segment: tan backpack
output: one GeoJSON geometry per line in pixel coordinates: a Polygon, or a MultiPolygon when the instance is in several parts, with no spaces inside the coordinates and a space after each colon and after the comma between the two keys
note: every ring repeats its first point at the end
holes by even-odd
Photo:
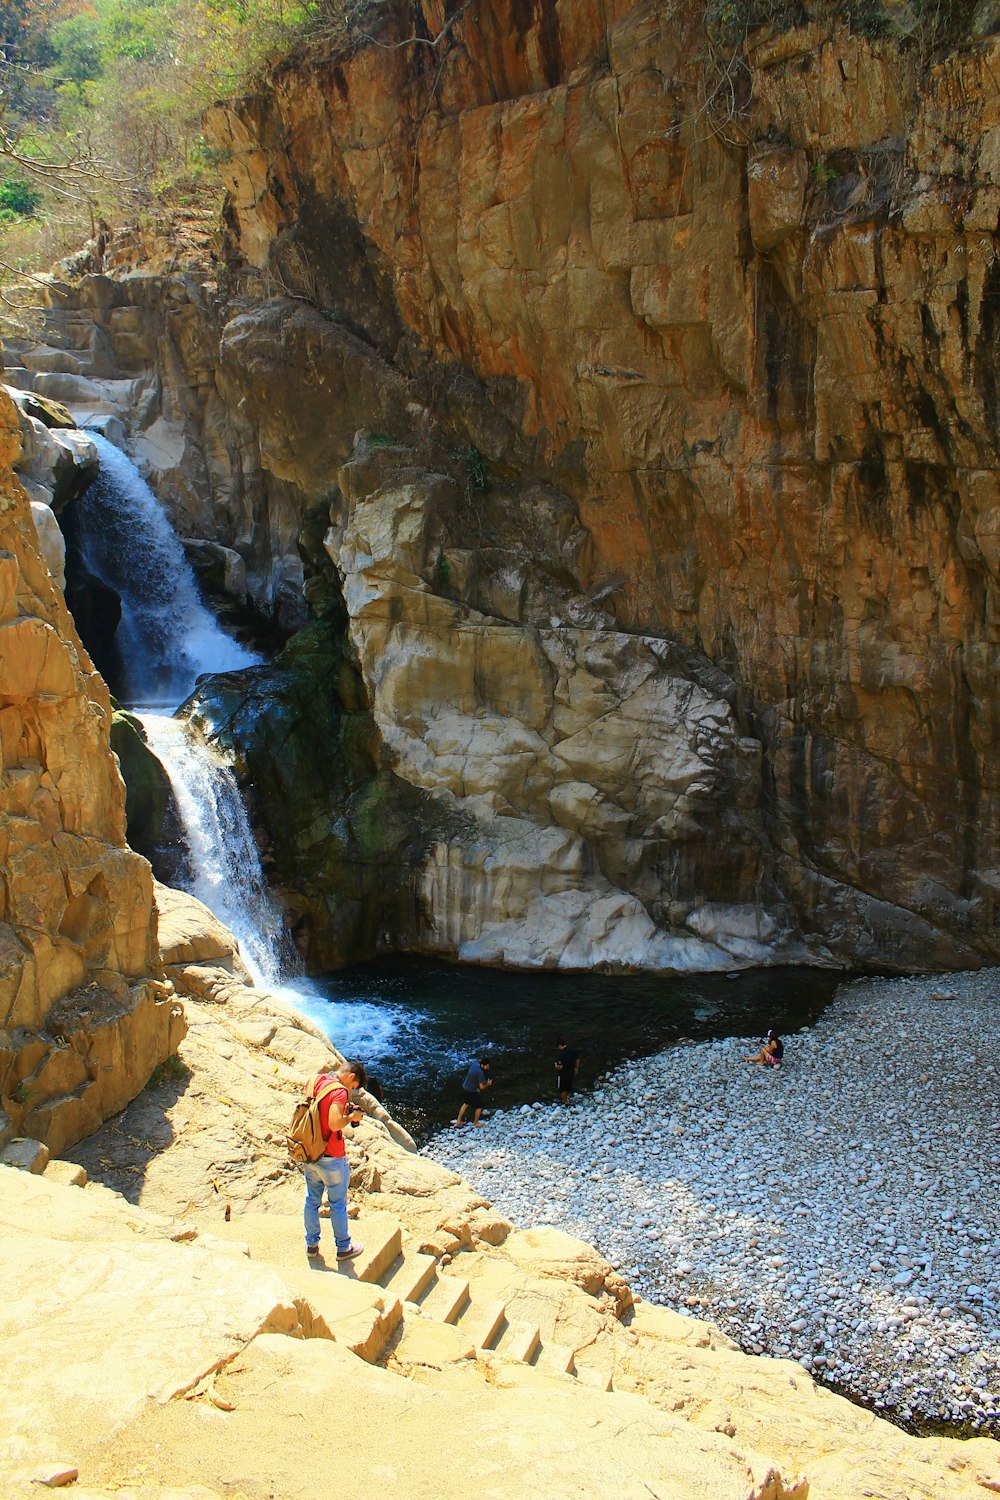
{"type": "Polygon", "coordinates": [[[312,1089],[316,1081],[313,1077],[306,1086],[306,1091],[296,1106],[287,1135],[287,1148],[290,1159],[298,1165],[318,1160],[326,1152],[327,1140],[323,1133],[319,1108],[321,1101],[342,1085],[338,1081],[328,1082],[314,1097],[312,1089]]]}

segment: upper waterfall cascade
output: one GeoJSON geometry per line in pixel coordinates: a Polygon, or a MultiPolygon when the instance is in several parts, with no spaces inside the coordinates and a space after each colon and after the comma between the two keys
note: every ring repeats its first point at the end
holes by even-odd
{"type": "Polygon", "coordinates": [[[191,692],[199,675],[233,670],[257,664],[261,658],[223,632],[200,598],[194,572],[160,502],[126,454],[97,433],[90,433],[100,455],[100,474],[76,506],[82,560],[93,575],[121,597],[122,614],[117,636],[121,651],[127,699],[134,703],[154,703],[174,708],[191,692]]]}

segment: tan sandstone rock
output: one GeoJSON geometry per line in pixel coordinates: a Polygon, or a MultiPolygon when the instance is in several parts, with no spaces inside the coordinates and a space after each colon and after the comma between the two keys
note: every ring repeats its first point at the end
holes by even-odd
{"type": "Polygon", "coordinates": [[[86,1134],[137,1093],[157,1063],[175,1049],[184,1027],[175,998],[152,980],[158,972],[150,866],[125,846],[124,789],[109,743],[111,712],[107,690],[82,647],[62,597],[42,559],[26,495],[8,468],[17,456],[20,440],[16,412],[6,392],[0,395],[0,507],[0,856],[5,876],[0,892],[0,1059],[4,1076],[3,1110],[14,1125],[43,1139],[55,1152],[86,1134]]]}

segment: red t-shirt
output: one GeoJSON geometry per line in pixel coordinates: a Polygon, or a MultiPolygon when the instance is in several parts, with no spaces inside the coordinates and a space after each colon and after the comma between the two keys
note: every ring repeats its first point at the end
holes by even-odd
{"type": "Polygon", "coordinates": [[[321,1127],[326,1141],[325,1154],[330,1157],[343,1158],[346,1154],[342,1130],[331,1133],[329,1127],[329,1114],[332,1103],[339,1103],[342,1112],[346,1115],[348,1107],[348,1091],[333,1075],[321,1074],[313,1081],[312,1094],[315,1098],[322,1088],[330,1082],[335,1084],[334,1089],[321,1100],[319,1106],[321,1127]]]}

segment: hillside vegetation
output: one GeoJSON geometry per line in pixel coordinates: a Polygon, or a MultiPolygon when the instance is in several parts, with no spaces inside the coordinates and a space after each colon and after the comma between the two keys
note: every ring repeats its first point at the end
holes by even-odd
{"type": "Polygon", "coordinates": [[[206,105],[245,86],[250,77],[343,9],[321,0],[0,0],[0,106],[3,137],[0,146],[0,253],[7,279],[43,267],[93,233],[102,218],[113,222],[153,220],[164,214],[212,212],[222,191],[199,122],[206,105]]]}

